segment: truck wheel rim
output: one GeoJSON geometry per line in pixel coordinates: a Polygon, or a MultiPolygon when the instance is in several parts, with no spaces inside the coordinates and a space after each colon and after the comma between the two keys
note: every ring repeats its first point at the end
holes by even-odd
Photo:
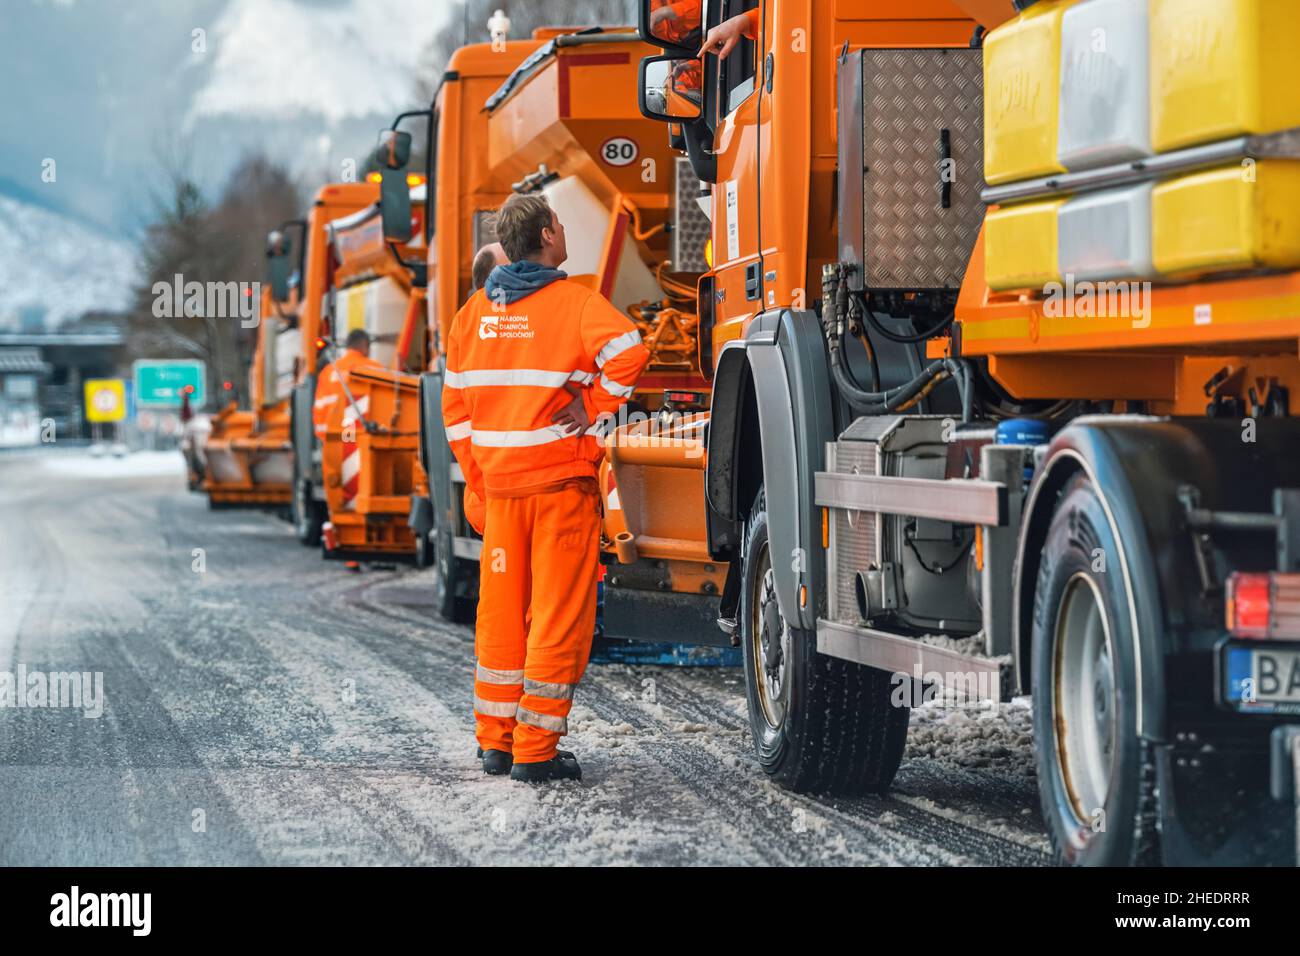
{"type": "Polygon", "coordinates": [[[1110,790],[1117,708],[1110,629],[1099,587],[1090,576],[1082,572],[1075,574],[1066,585],[1056,622],[1055,689],[1055,724],[1059,764],[1066,789],[1078,820],[1089,827],[1098,820],[1110,790]]]}
{"type": "Polygon", "coordinates": [[[782,726],[786,714],[788,686],[786,675],[789,658],[789,627],[780,612],[775,591],[775,576],[771,567],[769,550],[764,544],[759,560],[755,581],[756,599],[753,603],[752,644],[750,657],[762,715],[769,727],[777,729],[782,726]]]}

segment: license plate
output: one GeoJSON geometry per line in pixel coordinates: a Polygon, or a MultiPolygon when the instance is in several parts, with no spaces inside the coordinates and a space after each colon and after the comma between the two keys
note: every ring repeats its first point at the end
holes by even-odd
{"type": "Polygon", "coordinates": [[[1231,643],[1222,648],[1221,668],[1223,695],[1226,704],[1236,710],[1267,713],[1300,713],[1300,645],[1270,645],[1267,641],[1249,644],[1231,643]]]}

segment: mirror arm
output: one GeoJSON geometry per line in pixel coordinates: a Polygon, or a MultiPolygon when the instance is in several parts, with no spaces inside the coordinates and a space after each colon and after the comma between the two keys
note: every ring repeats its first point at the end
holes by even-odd
{"type": "Polygon", "coordinates": [[[423,110],[415,110],[403,112],[396,117],[389,128],[390,131],[396,131],[403,120],[412,117],[432,117],[432,109],[425,109],[423,110]]]}

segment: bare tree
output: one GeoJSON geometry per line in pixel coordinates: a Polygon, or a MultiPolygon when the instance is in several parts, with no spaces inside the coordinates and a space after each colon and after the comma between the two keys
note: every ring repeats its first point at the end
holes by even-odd
{"type": "Polygon", "coordinates": [[[215,206],[209,203],[190,174],[184,154],[174,152],[160,159],[167,191],[154,198],[154,220],[146,227],[142,244],[141,279],[127,323],[129,352],[135,357],[196,357],[207,364],[210,394],[217,395],[221,381],[242,384],[255,342],[256,329],[244,329],[236,317],[209,314],[206,309],[192,315],[165,302],[159,310],[159,282],[169,289],[180,283],[255,283],[263,280],[265,234],[280,223],[300,214],[302,205],[299,190],[284,168],[257,154],[245,156],[232,172],[215,206]]]}

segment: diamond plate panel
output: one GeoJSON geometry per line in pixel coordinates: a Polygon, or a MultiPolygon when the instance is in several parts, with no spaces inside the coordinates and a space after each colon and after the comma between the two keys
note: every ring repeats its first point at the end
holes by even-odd
{"type": "Polygon", "coordinates": [[[704,246],[710,236],[711,224],[696,200],[699,190],[700,182],[687,158],[678,157],[675,162],[675,186],[671,258],[673,272],[707,272],[709,267],[704,257],[704,246]]]}
{"type": "Polygon", "coordinates": [[[864,273],[867,287],[877,289],[959,289],[986,209],[979,195],[983,184],[982,61],[980,50],[863,50],[864,273]],[[951,176],[950,207],[941,205],[941,174],[951,176]],[[951,164],[941,161],[941,130],[949,130],[951,164]]]}

